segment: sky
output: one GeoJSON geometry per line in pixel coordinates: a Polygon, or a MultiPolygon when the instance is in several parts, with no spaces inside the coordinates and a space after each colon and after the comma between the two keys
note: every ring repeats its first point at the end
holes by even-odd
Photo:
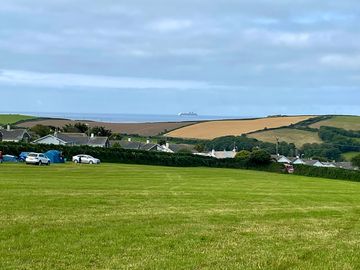
{"type": "Polygon", "coordinates": [[[0,0],[0,112],[66,112],[89,113],[170,114],[193,111],[203,115],[260,116],[279,114],[360,114],[360,0],[336,1],[320,0],[127,0],[0,0]]]}

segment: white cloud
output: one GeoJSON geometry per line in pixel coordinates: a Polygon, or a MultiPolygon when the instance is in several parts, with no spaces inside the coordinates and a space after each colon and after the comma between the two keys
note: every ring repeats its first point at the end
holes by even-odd
{"type": "Polygon", "coordinates": [[[194,89],[206,89],[214,87],[205,82],[198,81],[176,80],[167,80],[143,78],[118,77],[104,76],[96,76],[77,74],[43,73],[15,70],[0,70],[0,83],[20,86],[53,87],[53,88],[66,87],[103,88],[114,89],[161,89],[168,90],[175,89],[179,90],[194,89]]]}
{"type": "Polygon", "coordinates": [[[177,31],[189,28],[193,25],[193,22],[191,20],[173,19],[161,19],[163,20],[156,21],[150,24],[149,27],[151,29],[160,32],[170,32],[177,31]]]}
{"type": "Polygon", "coordinates": [[[244,37],[251,41],[265,41],[273,45],[282,46],[299,47],[303,47],[309,45],[312,37],[310,33],[304,32],[295,33],[297,32],[291,32],[273,31],[261,29],[249,29],[244,32],[244,37]]]}
{"type": "Polygon", "coordinates": [[[320,63],[326,66],[336,68],[355,69],[359,69],[360,67],[360,54],[352,55],[334,54],[331,54],[323,56],[320,59],[320,63]]]}

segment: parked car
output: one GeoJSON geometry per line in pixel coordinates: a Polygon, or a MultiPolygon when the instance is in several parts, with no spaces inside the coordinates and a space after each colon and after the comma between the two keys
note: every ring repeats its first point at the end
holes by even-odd
{"type": "Polygon", "coordinates": [[[45,154],[41,153],[29,153],[25,160],[26,164],[43,165],[50,165],[50,160],[45,154]]]}
{"type": "Polygon", "coordinates": [[[72,161],[75,163],[79,163],[92,164],[100,164],[100,160],[89,155],[80,154],[72,157],[72,161]]]}

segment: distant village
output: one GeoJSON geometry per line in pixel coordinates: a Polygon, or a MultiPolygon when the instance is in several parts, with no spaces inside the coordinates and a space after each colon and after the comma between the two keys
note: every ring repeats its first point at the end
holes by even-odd
{"type": "MultiPolygon", "coordinates": [[[[105,136],[97,136],[94,134],[61,132],[56,131],[51,134],[32,140],[32,137],[30,133],[27,129],[12,129],[9,124],[5,127],[0,127],[0,141],[7,142],[13,142],[17,143],[22,142],[26,143],[52,145],[75,146],[85,146],[106,148],[115,147],[119,147],[123,149],[133,150],[152,151],[171,153],[178,153],[186,151],[195,155],[219,159],[236,158],[237,152],[235,148],[231,151],[216,151],[200,152],[196,151],[194,145],[186,144],[173,144],[166,142],[164,144],[154,143],[148,140],[144,142],[134,141],[130,136],[125,140],[110,140],[110,138],[105,136]]],[[[324,162],[319,160],[307,159],[298,156],[296,157],[288,157],[281,155],[272,155],[272,160],[279,163],[291,165],[305,165],[317,167],[340,168],[350,170],[358,170],[358,168],[352,166],[351,162],[324,162]]]]}

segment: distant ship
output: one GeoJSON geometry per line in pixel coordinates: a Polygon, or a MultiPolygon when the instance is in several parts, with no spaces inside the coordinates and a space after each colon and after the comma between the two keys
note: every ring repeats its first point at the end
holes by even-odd
{"type": "Polygon", "coordinates": [[[189,116],[194,117],[198,116],[198,114],[194,112],[182,112],[177,115],[179,116],[184,116],[188,117],[189,116]]]}

